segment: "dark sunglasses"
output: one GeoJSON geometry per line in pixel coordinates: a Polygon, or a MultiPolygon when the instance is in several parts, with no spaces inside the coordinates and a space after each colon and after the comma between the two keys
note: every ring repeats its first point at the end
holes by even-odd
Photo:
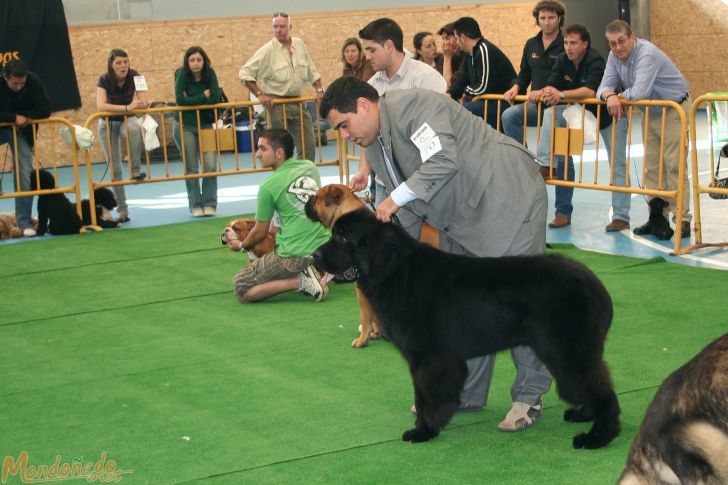
{"type": "Polygon", "coordinates": [[[283,17],[288,18],[288,14],[284,12],[274,12],[272,16],[274,18],[279,17],[283,17]]]}

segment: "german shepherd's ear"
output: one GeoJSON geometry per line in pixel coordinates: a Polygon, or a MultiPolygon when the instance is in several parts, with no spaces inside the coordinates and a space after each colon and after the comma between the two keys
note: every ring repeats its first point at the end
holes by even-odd
{"type": "Polygon", "coordinates": [[[338,205],[341,203],[343,196],[342,190],[338,187],[332,187],[326,191],[326,195],[324,199],[325,206],[329,206],[333,204],[338,205]]]}

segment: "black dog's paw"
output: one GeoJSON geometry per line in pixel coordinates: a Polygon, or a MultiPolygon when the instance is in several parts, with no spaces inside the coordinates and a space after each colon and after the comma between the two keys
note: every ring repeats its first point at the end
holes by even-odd
{"type": "Polygon", "coordinates": [[[651,224],[652,223],[648,222],[641,226],[635,227],[632,232],[636,235],[647,235],[651,234],[652,230],[651,224]]]}
{"type": "Polygon", "coordinates": [[[574,449],[579,449],[586,448],[587,437],[587,433],[581,433],[575,436],[574,437],[572,443],[574,449]]]}
{"type": "Polygon", "coordinates": [[[424,442],[429,440],[437,436],[438,432],[435,431],[428,428],[418,428],[416,427],[411,429],[404,432],[402,436],[402,441],[409,441],[413,443],[424,442]]]}
{"type": "Polygon", "coordinates": [[[575,436],[574,436],[572,444],[574,449],[595,449],[603,447],[610,442],[612,438],[608,438],[601,436],[597,433],[587,432],[589,433],[581,433],[575,436]]]}
{"type": "Polygon", "coordinates": [[[653,233],[658,239],[663,240],[668,240],[672,238],[674,234],[674,230],[670,228],[669,228],[661,230],[655,231],[653,233]]]}
{"type": "Polygon", "coordinates": [[[586,422],[593,421],[593,412],[586,406],[579,408],[568,408],[564,413],[563,417],[564,421],[571,422],[586,422]]]}

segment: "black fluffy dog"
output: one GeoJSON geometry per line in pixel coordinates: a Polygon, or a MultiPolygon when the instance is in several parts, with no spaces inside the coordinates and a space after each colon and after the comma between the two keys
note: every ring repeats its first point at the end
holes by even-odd
{"type": "Polygon", "coordinates": [[[555,255],[490,258],[473,258],[448,254],[414,240],[401,227],[380,222],[366,209],[342,215],[334,225],[332,239],[314,252],[315,263],[321,269],[336,275],[354,267],[360,288],[372,304],[386,334],[397,347],[408,363],[414,386],[417,415],[415,427],[401,435],[404,441],[421,442],[436,437],[457,409],[467,370],[464,360],[520,345],[530,346],[554,376],[560,397],[574,406],[564,413],[566,421],[594,421],[591,430],[573,437],[574,448],[599,448],[611,442],[620,432],[619,406],[603,354],[605,339],[613,314],[611,298],[602,284],[591,271],[580,263],[555,255]]]}
{"type": "Polygon", "coordinates": [[[674,230],[670,227],[669,223],[662,210],[669,205],[663,198],[655,197],[649,201],[649,215],[648,222],[638,227],[633,230],[634,234],[639,235],[652,235],[663,240],[669,240],[674,234],[674,230]]]}
{"type": "MultiPolygon", "coordinates": [[[[79,233],[83,224],[76,211],[75,205],[63,194],[48,194],[38,196],[37,205],[38,218],[39,220],[37,234],[42,235],[48,232],[56,235],[75,234],[79,233]]],[[[39,177],[40,189],[51,189],[55,188],[55,180],[52,174],[48,170],[42,169],[38,171],[39,177]]],[[[37,190],[38,186],[35,172],[31,176],[31,190],[37,190]]]]}
{"type": "MultiPolygon", "coordinates": [[[[111,211],[116,208],[118,204],[113,192],[109,188],[103,187],[94,190],[94,194],[96,218],[97,225],[103,228],[117,228],[122,225],[111,216],[111,211]]],[[[81,204],[82,208],[82,221],[84,225],[92,225],[90,203],[89,199],[83,199],[81,204]]]]}
{"type": "Polygon", "coordinates": [[[645,414],[645,418],[633,443],[620,484],[728,484],[728,333],[711,343],[692,359],[665,379],[645,414]]]}

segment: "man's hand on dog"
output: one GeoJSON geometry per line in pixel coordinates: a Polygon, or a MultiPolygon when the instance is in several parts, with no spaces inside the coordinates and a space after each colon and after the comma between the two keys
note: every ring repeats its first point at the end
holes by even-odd
{"type": "Polygon", "coordinates": [[[396,213],[400,208],[393,200],[390,195],[376,208],[376,215],[377,219],[383,222],[390,222],[392,215],[396,213]]]}
{"type": "Polygon", "coordinates": [[[362,171],[356,173],[350,177],[349,188],[355,192],[363,190],[368,187],[368,183],[369,171],[362,171]]]}

